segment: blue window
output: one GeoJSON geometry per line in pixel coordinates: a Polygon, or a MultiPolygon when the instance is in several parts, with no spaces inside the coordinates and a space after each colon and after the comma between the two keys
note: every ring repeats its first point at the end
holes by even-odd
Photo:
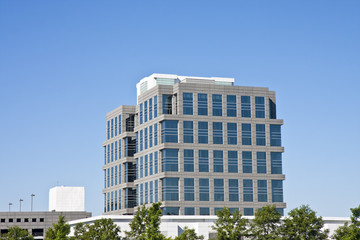
{"type": "Polygon", "coordinates": [[[223,144],[223,131],[222,122],[213,122],[213,144],[223,144]]]}
{"type": "Polygon", "coordinates": [[[181,208],[177,207],[165,207],[161,210],[163,211],[163,215],[179,215],[179,209],[181,208]]]}
{"type": "Polygon", "coordinates": [[[198,122],[198,143],[201,144],[208,144],[208,122],[198,122]]]}
{"type": "Polygon", "coordinates": [[[222,95],[217,94],[213,94],[212,97],[212,115],[215,116],[222,116],[222,95]]]}
{"type": "Polygon", "coordinates": [[[252,202],[253,200],[253,181],[251,180],[244,179],[243,182],[243,201],[246,202],[252,202]]]}
{"type": "Polygon", "coordinates": [[[149,184],[149,190],[150,188],[149,193],[149,202],[152,203],[153,203],[153,183],[152,180],[149,184]]]}
{"type": "Polygon", "coordinates": [[[251,145],[251,124],[246,123],[242,123],[242,145],[251,145]]]}
{"type": "Polygon", "coordinates": [[[144,103],[144,122],[147,122],[148,118],[148,113],[147,115],[148,109],[148,105],[146,100],[144,103]]]}
{"type": "Polygon", "coordinates": [[[107,187],[110,187],[110,168],[108,168],[107,171],[107,187]]]}
{"type": "Polygon", "coordinates": [[[154,146],[157,146],[158,142],[158,130],[157,125],[158,127],[157,123],[155,124],[154,125],[154,146]]]}
{"type": "Polygon", "coordinates": [[[154,183],[154,202],[158,202],[158,180],[155,180],[154,183]]]}
{"type": "Polygon", "coordinates": [[[110,121],[107,121],[107,139],[110,139],[110,121]]]}
{"type": "Polygon", "coordinates": [[[265,180],[258,180],[258,202],[265,202],[269,201],[267,199],[267,181],[265,180]]]}
{"type": "Polygon", "coordinates": [[[154,174],[157,174],[158,172],[158,152],[154,152],[154,174]]]}
{"type": "Polygon", "coordinates": [[[147,101],[149,101],[149,120],[152,120],[152,98],[151,98],[147,101]]]}
{"type": "Polygon", "coordinates": [[[119,159],[118,158],[118,143],[116,140],[115,145],[115,160],[119,159]]]}
{"type": "Polygon", "coordinates": [[[195,208],[193,207],[185,207],[184,210],[184,214],[187,215],[195,215],[195,208]]]}
{"type": "Polygon", "coordinates": [[[149,126],[149,147],[150,149],[153,145],[153,130],[152,132],[153,126],[149,126]]]}
{"type": "Polygon", "coordinates": [[[187,201],[194,201],[195,188],[194,185],[194,179],[192,178],[184,178],[184,200],[187,201]]]}
{"type": "Polygon", "coordinates": [[[256,145],[260,146],[264,146],[266,145],[265,128],[265,124],[256,124],[256,145]]]}
{"type": "Polygon", "coordinates": [[[143,151],[143,130],[140,130],[140,152],[143,151]]]}
{"type": "Polygon", "coordinates": [[[118,200],[117,195],[117,191],[115,191],[115,206],[114,207],[116,211],[117,209],[117,204],[118,200]]]}
{"type": "Polygon", "coordinates": [[[113,197],[114,193],[112,191],[111,194],[111,211],[115,210],[113,209],[114,205],[114,198],[113,197]]]}
{"type": "Polygon", "coordinates": [[[140,106],[140,115],[139,113],[140,117],[140,124],[144,123],[143,122],[143,103],[141,103],[140,106]]]}
{"type": "Polygon", "coordinates": [[[193,121],[183,121],[183,139],[184,143],[194,143],[193,130],[193,121]]]}
{"type": "Polygon", "coordinates": [[[113,138],[114,134],[112,133],[114,133],[113,129],[114,131],[113,122],[114,119],[111,119],[111,138],[113,138]]]}
{"type": "Polygon", "coordinates": [[[280,152],[271,152],[271,174],[282,174],[282,153],[280,152]]]}
{"type": "Polygon", "coordinates": [[[243,173],[252,173],[252,152],[250,151],[243,151],[242,154],[243,169],[243,173]]]}
{"type": "Polygon", "coordinates": [[[190,149],[184,149],[184,171],[187,172],[194,172],[194,150],[190,149]]]}
{"type": "Polygon", "coordinates": [[[114,186],[114,169],[115,168],[111,167],[111,186],[114,186]]]}
{"type": "Polygon", "coordinates": [[[140,177],[139,172],[139,167],[140,167],[139,163],[139,159],[136,159],[136,179],[139,179],[139,175],[140,177]]]}
{"type": "Polygon", "coordinates": [[[199,150],[199,172],[209,172],[209,159],[208,150],[199,150]]]}
{"type": "Polygon", "coordinates": [[[282,216],[284,216],[284,209],[282,208],[275,208],[275,211],[279,212],[281,215],[282,216]]]}
{"type": "Polygon", "coordinates": [[[114,143],[111,143],[111,162],[115,161],[114,160],[114,143]]]}
{"type": "Polygon", "coordinates": [[[119,135],[120,135],[122,131],[121,130],[121,115],[119,115],[118,118],[119,121],[118,126],[118,131],[119,135]]]}
{"type": "Polygon", "coordinates": [[[148,175],[148,155],[145,155],[144,159],[145,157],[144,166],[144,176],[147,177],[148,175]]]}
{"type": "Polygon", "coordinates": [[[199,200],[202,201],[209,201],[209,179],[200,178],[199,181],[199,200]]]}
{"type": "Polygon", "coordinates": [[[214,172],[223,172],[223,151],[219,150],[214,150],[213,153],[213,164],[214,172]]]}
{"type": "Polygon", "coordinates": [[[227,95],[227,116],[230,117],[235,117],[237,116],[237,112],[236,110],[237,106],[236,101],[236,95],[227,95]]]}
{"type": "Polygon", "coordinates": [[[168,95],[164,94],[163,96],[162,94],[162,104],[163,114],[172,114],[172,95],[168,95]]]}
{"type": "Polygon", "coordinates": [[[207,116],[208,114],[208,103],[207,94],[203,94],[199,93],[198,96],[198,115],[203,115],[207,116]]]}
{"type": "Polygon", "coordinates": [[[140,157],[140,178],[143,178],[143,157],[140,157]]]}
{"type": "Polygon", "coordinates": [[[146,150],[148,147],[148,130],[146,127],[144,130],[144,149],[146,150]]]}
{"type": "Polygon", "coordinates": [[[154,96],[154,118],[158,117],[157,116],[157,96],[154,96]]]}
{"type": "Polygon", "coordinates": [[[178,183],[179,179],[177,178],[164,178],[163,181],[163,193],[162,191],[163,197],[163,201],[177,201],[179,200],[179,196],[178,183]]]}
{"type": "Polygon", "coordinates": [[[148,202],[148,182],[146,182],[145,185],[145,201],[144,201],[146,205],[148,202]]]}
{"type": "Polygon", "coordinates": [[[199,209],[200,215],[210,215],[210,208],[206,207],[200,207],[199,209]]]}
{"type": "Polygon", "coordinates": [[[178,170],[178,149],[164,149],[163,151],[162,149],[163,159],[162,164],[163,172],[173,171],[177,172],[178,170]]]}
{"type": "Polygon", "coordinates": [[[237,173],[238,171],[238,152],[236,151],[228,151],[228,172],[231,173],[237,173]]]}
{"type": "Polygon", "coordinates": [[[114,185],[117,185],[118,183],[117,179],[118,173],[118,169],[116,165],[115,168],[115,181],[114,185]]]}
{"type": "Polygon", "coordinates": [[[106,157],[107,159],[106,154],[106,144],[104,147],[104,164],[106,164],[106,157]]]}
{"type": "Polygon", "coordinates": [[[140,152],[139,151],[139,134],[140,133],[136,132],[136,153],[140,152]]]}
{"type": "Polygon", "coordinates": [[[254,209],[252,208],[244,208],[244,216],[254,216],[254,209]]]}
{"type": "Polygon", "coordinates": [[[117,129],[118,125],[117,121],[117,117],[115,117],[115,136],[117,136],[118,130],[117,129]]]}
{"type": "Polygon", "coordinates": [[[224,201],[224,179],[214,179],[214,201],[224,201]]]}
{"type": "Polygon", "coordinates": [[[270,146],[281,146],[281,125],[270,125],[270,146]]]}
{"type": "Polygon", "coordinates": [[[183,93],[183,114],[186,115],[193,115],[193,94],[191,93],[183,93]]]}
{"type": "Polygon", "coordinates": [[[235,123],[227,123],[227,143],[231,145],[237,145],[237,124],[235,123]]]}
{"type": "Polygon", "coordinates": [[[110,163],[110,144],[108,144],[107,147],[107,163],[110,163]]]}
{"type": "Polygon", "coordinates": [[[257,173],[264,174],[266,174],[266,152],[257,152],[257,173]]]}
{"type": "Polygon", "coordinates": [[[229,184],[229,201],[239,201],[239,189],[238,180],[236,179],[230,179],[228,180],[229,184]]]}
{"type": "Polygon", "coordinates": [[[150,153],[149,156],[149,174],[150,176],[153,175],[153,153],[150,153]]]}
{"type": "Polygon", "coordinates": [[[276,105],[270,98],[269,100],[269,118],[272,119],[276,119],[276,105]]]}
{"type": "Polygon", "coordinates": [[[258,118],[265,118],[265,110],[264,97],[255,97],[255,117],[258,118]]]}
{"type": "Polygon", "coordinates": [[[241,96],[241,117],[249,117],[250,119],[251,115],[251,107],[250,96],[241,96]]]}
{"type": "Polygon", "coordinates": [[[122,143],[121,145],[121,140],[118,141],[119,149],[118,153],[119,155],[119,159],[121,159],[122,155],[122,145],[121,147],[122,143]]]}
{"type": "Polygon", "coordinates": [[[283,181],[281,180],[271,180],[272,182],[272,202],[283,202],[283,181]]]}
{"type": "Polygon", "coordinates": [[[162,139],[163,143],[177,143],[178,141],[178,121],[174,120],[164,120],[162,123],[162,139]]]}
{"type": "Polygon", "coordinates": [[[143,184],[140,184],[140,204],[142,205],[144,203],[143,192],[143,184]]]}
{"type": "Polygon", "coordinates": [[[120,163],[118,170],[119,170],[118,175],[119,173],[118,178],[118,184],[121,184],[122,182],[122,167],[120,163]]]}

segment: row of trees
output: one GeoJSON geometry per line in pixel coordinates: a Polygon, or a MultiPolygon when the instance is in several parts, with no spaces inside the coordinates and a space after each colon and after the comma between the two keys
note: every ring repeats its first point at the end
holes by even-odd
{"type": "MultiPolygon", "coordinates": [[[[228,207],[224,207],[222,211],[217,212],[218,217],[213,228],[217,232],[216,240],[223,240],[253,239],[262,240],[277,240],[281,239],[304,240],[322,240],[329,239],[328,230],[323,230],[324,222],[307,204],[290,211],[288,217],[281,219],[280,213],[276,211],[275,206],[266,206],[256,211],[254,219],[250,220],[241,216],[240,212],[231,213],[228,207]]],[[[68,237],[70,231],[70,227],[66,222],[64,217],[60,216],[58,222],[47,230],[45,239],[52,240],[122,240],[201,240],[205,237],[197,235],[194,229],[185,228],[182,234],[174,239],[165,237],[160,231],[161,215],[162,217],[161,203],[154,203],[149,209],[144,206],[139,207],[130,225],[130,231],[125,232],[126,238],[120,238],[120,228],[110,219],[101,219],[96,221],[92,224],[86,224],[80,223],[75,226],[74,231],[74,236],[68,237]]],[[[336,240],[360,240],[360,205],[356,208],[351,209],[352,214],[351,221],[338,228],[331,237],[336,240]]],[[[6,236],[0,238],[0,240],[31,240],[34,238],[27,231],[17,227],[12,227],[6,236]]]]}

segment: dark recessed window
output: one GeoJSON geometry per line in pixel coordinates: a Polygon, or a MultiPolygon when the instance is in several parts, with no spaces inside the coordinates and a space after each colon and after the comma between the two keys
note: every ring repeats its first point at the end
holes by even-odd
{"type": "Polygon", "coordinates": [[[1,221],[2,223],[6,221],[5,220],[4,218],[1,218],[1,221]]]}
{"type": "Polygon", "coordinates": [[[36,218],[32,218],[32,222],[36,222],[36,218]]]}
{"type": "Polygon", "coordinates": [[[13,222],[13,219],[11,218],[10,217],[9,222],[13,222]]]}
{"type": "Polygon", "coordinates": [[[17,220],[17,222],[21,222],[21,218],[17,218],[16,222],[17,220]]]}
{"type": "Polygon", "coordinates": [[[24,221],[25,222],[29,222],[29,218],[25,218],[24,221]]]}
{"type": "Polygon", "coordinates": [[[44,218],[40,218],[40,222],[44,222],[44,218]]]}

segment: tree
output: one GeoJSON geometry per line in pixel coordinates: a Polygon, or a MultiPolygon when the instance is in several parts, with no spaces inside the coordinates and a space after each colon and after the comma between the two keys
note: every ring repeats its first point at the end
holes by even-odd
{"type": "Polygon", "coordinates": [[[360,205],[356,208],[351,208],[352,216],[349,218],[351,219],[350,224],[347,222],[342,226],[341,226],[336,230],[334,235],[332,237],[336,240],[356,240],[360,239],[360,205]]]}
{"type": "Polygon", "coordinates": [[[251,234],[250,238],[252,239],[263,240],[271,240],[282,239],[278,236],[279,234],[279,229],[281,217],[281,215],[277,210],[276,212],[276,207],[275,205],[271,206],[270,205],[257,210],[255,213],[255,217],[253,221],[251,223],[251,229],[250,227],[251,234]]]}
{"type": "Polygon", "coordinates": [[[236,213],[231,213],[229,208],[225,207],[222,210],[217,212],[217,216],[218,218],[215,223],[216,224],[212,228],[217,231],[217,235],[216,239],[219,240],[237,240],[242,239],[247,236],[248,236],[248,232],[247,228],[248,224],[248,220],[243,218],[242,217],[241,213],[238,211],[234,212],[236,213]]]}
{"type": "Polygon", "coordinates": [[[28,233],[28,231],[17,226],[13,226],[15,227],[10,227],[7,234],[5,234],[5,236],[0,238],[2,240],[32,240],[34,239],[33,236],[28,233]]]}
{"type": "Polygon", "coordinates": [[[203,240],[204,238],[205,237],[201,235],[199,236],[197,235],[194,229],[190,229],[187,227],[185,227],[183,232],[177,237],[176,236],[174,240],[203,240]]]}
{"type": "Polygon", "coordinates": [[[48,228],[47,232],[46,230],[45,240],[67,240],[70,238],[67,236],[70,232],[70,225],[68,224],[66,224],[65,217],[61,215],[60,214],[58,221],[58,222],[53,224],[53,227],[48,228]]]}
{"type": "Polygon", "coordinates": [[[98,220],[97,220],[92,224],[86,224],[80,223],[75,226],[74,233],[74,237],[70,238],[73,240],[86,240],[90,239],[103,240],[120,240],[121,238],[119,234],[121,233],[119,226],[118,226],[110,219],[103,218],[98,220]]]}
{"type": "Polygon", "coordinates": [[[282,237],[286,239],[299,240],[319,240],[328,239],[328,234],[329,230],[322,230],[323,226],[324,226],[324,222],[321,217],[317,217],[315,212],[307,205],[303,205],[299,208],[295,208],[289,212],[289,216],[283,220],[283,224],[281,228],[281,233],[282,237]]]}
{"type": "Polygon", "coordinates": [[[135,215],[133,219],[129,224],[131,229],[130,231],[125,231],[126,235],[129,239],[135,239],[144,240],[145,230],[145,219],[147,212],[145,205],[141,206],[143,207],[138,207],[135,215]]]}

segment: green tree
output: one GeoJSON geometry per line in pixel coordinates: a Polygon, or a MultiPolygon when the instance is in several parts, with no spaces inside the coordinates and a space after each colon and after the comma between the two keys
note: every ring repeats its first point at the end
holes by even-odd
{"type": "Polygon", "coordinates": [[[273,206],[267,205],[269,206],[265,206],[261,209],[258,209],[255,213],[255,217],[251,224],[250,232],[251,232],[250,237],[251,239],[264,240],[271,240],[282,239],[278,236],[279,234],[279,229],[280,225],[281,215],[277,210],[276,212],[276,207],[274,204],[273,206]]]}
{"type": "Polygon", "coordinates": [[[296,208],[290,211],[288,217],[283,220],[283,224],[281,228],[281,233],[282,237],[286,239],[299,240],[321,240],[328,239],[328,234],[329,230],[322,230],[323,226],[324,226],[324,222],[321,217],[317,217],[315,212],[307,205],[303,205],[299,207],[301,208],[296,208]]]}
{"type": "Polygon", "coordinates": [[[190,229],[187,227],[185,227],[183,232],[177,237],[176,236],[174,240],[203,240],[204,238],[205,237],[201,235],[199,236],[197,235],[194,229],[190,229]]]}
{"type": "Polygon", "coordinates": [[[247,231],[248,224],[248,220],[243,218],[242,217],[241,213],[238,211],[234,212],[236,213],[231,213],[229,208],[225,207],[222,210],[217,212],[217,216],[218,218],[215,223],[216,224],[212,228],[217,231],[217,235],[216,239],[219,240],[238,240],[242,239],[247,236],[248,236],[248,229],[247,231]]]}
{"type": "Polygon", "coordinates": [[[145,219],[147,212],[145,205],[141,206],[143,207],[138,207],[135,215],[133,219],[130,223],[130,231],[125,231],[125,233],[128,239],[135,239],[144,240],[145,238],[145,219]]]}
{"type": "Polygon", "coordinates": [[[74,233],[74,237],[70,238],[73,240],[87,240],[91,239],[102,240],[119,240],[121,239],[120,234],[120,229],[111,219],[103,218],[98,220],[97,220],[92,224],[86,224],[80,223],[75,226],[74,233]]]}
{"type": "Polygon", "coordinates": [[[360,205],[356,208],[351,208],[352,216],[349,218],[351,219],[350,224],[347,222],[342,226],[341,226],[336,230],[334,235],[332,237],[337,240],[356,240],[360,239],[360,205]]]}
{"type": "Polygon", "coordinates": [[[15,227],[10,227],[7,234],[5,234],[5,236],[0,238],[2,240],[32,240],[34,239],[33,236],[28,233],[28,231],[17,226],[13,226],[15,227]]]}
{"type": "Polygon", "coordinates": [[[53,224],[53,227],[48,228],[47,232],[46,230],[45,240],[67,240],[70,238],[67,236],[70,232],[70,225],[68,224],[66,224],[65,217],[61,215],[60,214],[58,221],[58,222],[53,224]]]}

